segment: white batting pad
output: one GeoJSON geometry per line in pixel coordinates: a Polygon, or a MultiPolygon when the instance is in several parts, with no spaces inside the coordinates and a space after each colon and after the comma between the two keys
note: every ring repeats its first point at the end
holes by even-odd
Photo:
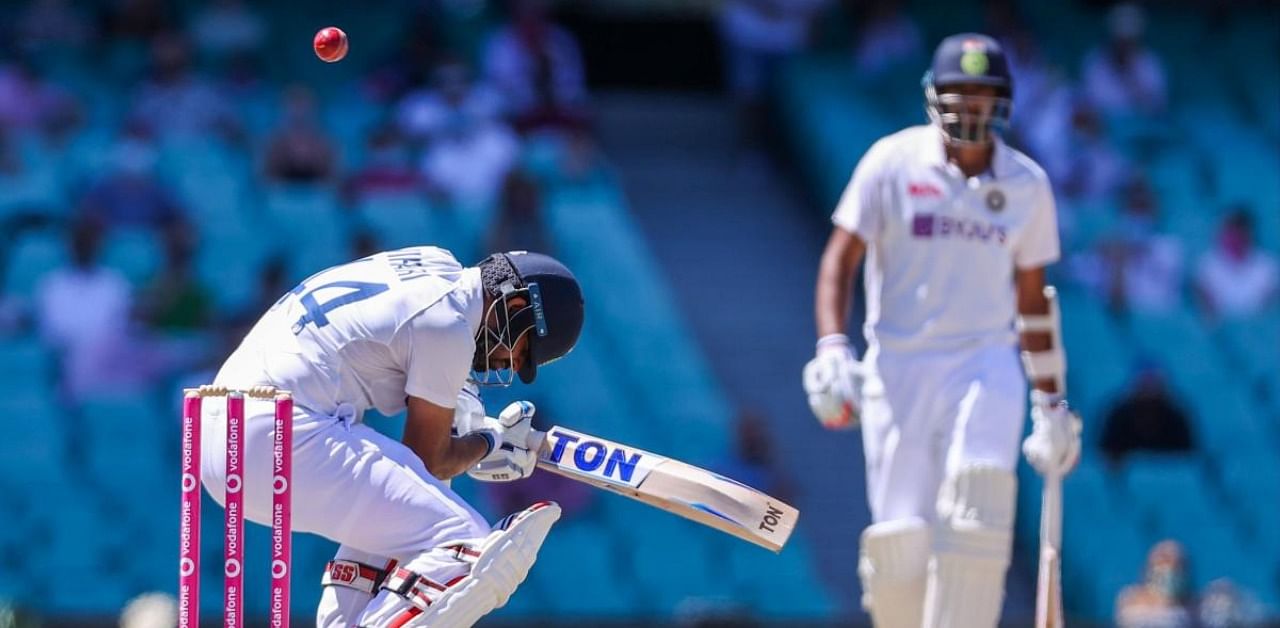
{"type": "Polygon", "coordinates": [[[924,625],[928,628],[995,628],[998,623],[1004,592],[1005,572],[1010,561],[1016,482],[1013,473],[991,465],[975,464],[963,468],[945,483],[939,499],[939,524],[935,532],[934,556],[929,565],[924,625]]]}
{"type": "MultiPolygon", "coordinates": [[[[404,628],[468,628],[489,612],[504,605],[509,597],[526,577],[550,528],[560,518],[561,508],[553,502],[541,502],[499,521],[491,534],[479,543],[479,552],[466,575],[441,582],[423,578],[402,596],[384,588],[360,618],[359,626],[379,627],[392,624],[404,628]]],[[[393,576],[387,586],[395,586],[398,576],[393,576]]]]}
{"type": "Polygon", "coordinates": [[[874,524],[865,529],[861,536],[859,570],[864,592],[862,602],[865,609],[870,613],[877,628],[919,628],[921,625],[931,544],[930,525],[918,517],[874,524]]]}

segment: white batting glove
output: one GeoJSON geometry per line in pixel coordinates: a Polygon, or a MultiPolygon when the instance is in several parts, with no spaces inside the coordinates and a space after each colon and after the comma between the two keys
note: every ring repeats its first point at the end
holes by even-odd
{"type": "Polygon", "coordinates": [[[488,449],[486,456],[497,450],[503,443],[504,428],[498,420],[486,416],[484,407],[474,383],[468,383],[459,394],[455,407],[453,431],[457,436],[479,435],[485,438],[488,443],[488,449]]]}
{"type": "Polygon", "coordinates": [[[829,429],[848,429],[858,426],[860,411],[856,392],[862,387],[863,367],[854,357],[847,337],[843,334],[830,334],[818,340],[816,357],[806,364],[803,373],[803,383],[810,408],[823,426],[829,429]]]}
{"type": "Polygon", "coordinates": [[[1022,449],[1030,465],[1042,475],[1054,475],[1063,476],[1072,470],[1078,461],[1081,453],[1081,420],[1060,396],[1033,389],[1031,393],[1032,408],[1031,413],[1033,423],[1032,432],[1023,442],[1022,449]]]}
{"type": "Polygon", "coordinates": [[[528,447],[529,436],[532,429],[531,420],[537,408],[529,401],[517,401],[504,408],[496,421],[503,429],[503,444],[489,453],[467,472],[469,476],[477,480],[489,482],[508,482],[528,477],[536,467],[537,454],[528,447]]]}

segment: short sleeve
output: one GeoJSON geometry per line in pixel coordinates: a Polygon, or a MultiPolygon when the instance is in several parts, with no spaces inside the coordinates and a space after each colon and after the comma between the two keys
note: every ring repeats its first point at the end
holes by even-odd
{"type": "Polygon", "coordinates": [[[884,146],[883,142],[872,146],[859,162],[837,205],[831,219],[835,225],[849,232],[857,235],[864,241],[869,242],[878,236],[882,223],[882,181],[884,146]]]}
{"type": "Polygon", "coordinates": [[[1014,256],[1015,267],[1026,270],[1047,266],[1057,261],[1060,257],[1060,246],[1055,201],[1046,175],[1041,171],[1037,171],[1036,193],[1033,198],[1030,218],[1017,241],[1014,256]]]}
{"type": "Polygon", "coordinates": [[[458,394],[465,386],[470,373],[475,344],[467,320],[460,314],[449,312],[444,317],[430,308],[411,320],[399,333],[407,334],[403,342],[407,355],[405,393],[420,398],[440,407],[451,408],[456,406],[458,394]]]}

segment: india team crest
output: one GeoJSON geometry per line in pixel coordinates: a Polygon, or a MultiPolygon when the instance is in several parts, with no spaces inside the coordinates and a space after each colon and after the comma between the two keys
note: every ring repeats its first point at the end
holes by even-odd
{"type": "Polygon", "coordinates": [[[993,212],[998,212],[1002,211],[1006,203],[1006,198],[1002,191],[998,189],[992,189],[987,193],[985,201],[989,210],[993,212]]]}
{"type": "Polygon", "coordinates": [[[989,61],[985,45],[980,40],[971,40],[963,41],[962,46],[963,52],[959,61],[961,70],[966,74],[973,76],[981,76],[985,75],[989,68],[989,61]]]}

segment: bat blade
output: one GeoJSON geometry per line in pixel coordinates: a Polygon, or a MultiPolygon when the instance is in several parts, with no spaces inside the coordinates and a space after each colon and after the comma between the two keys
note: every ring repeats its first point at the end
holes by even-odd
{"type": "Polygon", "coordinates": [[[594,436],[555,426],[545,433],[535,432],[530,443],[538,452],[539,468],[632,498],[777,552],[786,544],[798,520],[799,512],[794,507],[744,484],[696,466],[594,436]]]}
{"type": "Polygon", "coordinates": [[[1061,603],[1062,598],[1060,575],[1061,567],[1060,563],[1062,514],[1061,476],[1054,474],[1045,477],[1042,499],[1040,542],[1040,552],[1038,570],[1035,628],[1061,628],[1064,624],[1061,603]]]}

